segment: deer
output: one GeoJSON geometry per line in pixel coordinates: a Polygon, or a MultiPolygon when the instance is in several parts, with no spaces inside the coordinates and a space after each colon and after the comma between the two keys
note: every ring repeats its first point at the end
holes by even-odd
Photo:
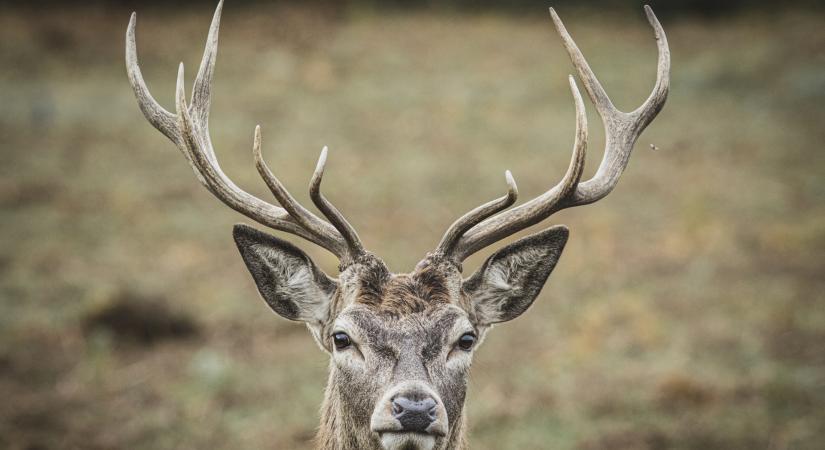
{"type": "Polygon", "coordinates": [[[174,113],[163,108],[149,92],[138,64],[135,35],[136,15],[132,13],[126,33],[125,67],[139,107],[147,121],[177,146],[192,168],[199,182],[221,202],[260,225],[305,239],[335,255],[339,262],[337,279],[325,273],[297,245],[247,225],[237,223],[232,230],[235,243],[262,299],[275,313],[290,321],[304,322],[319,347],[330,356],[329,373],[315,443],[319,449],[345,449],[422,450],[467,448],[465,402],[469,373],[474,354],[493,325],[517,318],[533,304],[557,263],[570,235],[565,225],[555,225],[515,241],[493,252],[471,276],[464,278],[462,264],[470,255],[543,221],[560,210],[587,205],[601,200],[613,190],[628,164],[636,140],[662,109],[669,91],[670,53],[664,30],[650,7],[643,7],[658,46],[657,77],[651,94],[637,109],[626,113],[615,107],[554,9],[550,8],[551,18],[577,73],[606,130],[603,159],[591,179],[582,181],[588,135],[585,106],[573,75],[568,76],[575,107],[575,135],[571,160],[561,181],[542,194],[512,209],[519,194],[512,173],[505,171],[506,194],[474,208],[453,222],[435,247],[408,273],[392,273],[382,259],[366,249],[354,228],[320,190],[329,150],[323,149],[309,184],[310,198],[325,219],[299,204],[264,161],[260,126],[255,127],[252,154],[258,172],[280,207],[241,190],[221,169],[209,133],[208,122],[223,0],[214,14],[190,99],[186,100],[183,63],[178,68],[174,113]]]}

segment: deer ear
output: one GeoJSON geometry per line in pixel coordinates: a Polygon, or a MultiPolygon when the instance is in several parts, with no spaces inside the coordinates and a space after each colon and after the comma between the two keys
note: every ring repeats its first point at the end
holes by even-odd
{"type": "Polygon", "coordinates": [[[258,291],[269,306],[279,315],[290,320],[307,322],[312,329],[328,321],[330,301],[337,287],[336,282],[319,269],[305,253],[290,243],[243,224],[235,224],[233,231],[233,236],[241,255],[257,286],[258,291]]]}
{"type": "Polygon", "coordinates": [[[521,239],[501,249],[489,257],[482,266],[464,282],[463,289],[470,297],[474,315],[478,325],[485,326],[514,319],[528,309],[538,295],[557,262],[568,239],[569,231],[566,226],[556,226],[521,239]]]}

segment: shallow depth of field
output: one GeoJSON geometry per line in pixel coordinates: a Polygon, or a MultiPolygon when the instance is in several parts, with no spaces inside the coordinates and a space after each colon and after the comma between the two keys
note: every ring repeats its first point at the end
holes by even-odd
{"type": "MultiPolygon", "coordinates": [[[[630,165],[614,193],[598,204],[562,212],[545,223],[570,226],[571,240],[540,298],[524,316],[495,328],[476,355],[467,405],[472,449],[821,449],[825,426],[825,15],[777,8],[771,13],[745,12],[716,17],[660,15],[673,52],[672,90],[664,111],[639,140],[630,165]]],[[[130,10],[76,6],[46,11],[0,9],[0,448],[256,449],[311,448],[329,361],[302,326],[276,317],[260,299],[230,237],[233,222],[251,222],[223,206],[201,187],[178,150],[142,118],[125,76],[122,44],[130,10]]],[[[266,159],[292,192],[308,206],[307,184],[322,145],[331,147],[324,190],[354,223],[366,244],[396,271],[407,271],[436,244],[449,223],[469,209],[504,192],[504,169],[512,169],[524,201],[541,193],[562,177],[572,149],[574,115],[566,77],[573,70],[542,4],[531,14],[340,10],[240,4],[225,6],[210,127],[218,156],[228,174],[249,192],[271,199],[254,169],[251,152],[253,126],[262,124],[266,159]]],[[[656,43],[640,7],[609,13],[562,7],[558,11],[618,107],[632,110],[646,98],[655,77],[656,43]]],[[[183,9],[138,8],[138,48],[144,75],[157,100],[172,110],[177,62],[185,61],[189,88],[199,63],[213,5],[194,2],[183,9]]],[[[602,123],[588,102],[591,134],[587,176],[597,168],[603,143],[602,123]]],[[[321,249],[299,243],[328,273],[335,274],[336,261],[321,249]]],[[[491,249],[464,264],[469,275],[491,249]]]]}

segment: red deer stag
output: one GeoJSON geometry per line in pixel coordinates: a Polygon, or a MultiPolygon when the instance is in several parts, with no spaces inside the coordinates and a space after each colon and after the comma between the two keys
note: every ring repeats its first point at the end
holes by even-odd
{"type": "Polygon", "coordinates": [[[469,278],[462,278],[462,261],[483,248],[542,221],[562,209],[594,203],[612,192],[628,162],[635,141],[664,106],[669,87],[670,54],[664,31],[649,6],[644,8],[658,45],[657,78],[652,93],[642,105],[630,113],[617,110],[554,10],[550,9],[551,17],[577,72],[606,129],[605,154],[594,177],[581,182],[587,139],[587,125],[583,101],[572,75],[569,80],[576,111],[576,129],[572,160],[562,180],[543,194],[515,208],[517,189],[511,174],[506,171],[507,194],[475,208],[452,223],[436,247],[408,274],[391,273],[382,260],[365,249],[355,230],[320,190],[328,151],[323,150],[310,183],[310,197],[326,221],[297,202],[262,159],[260,127],[255,128],[253,154],[257,170],[281,206],[275,206],[242,190],[225,175],[217,160],[208,129],[212,82],[217,48],[222,2],[214,14],[204,53],[189,102],[185,94],[183,64],[178,71],[175,112],[166,111],[149,93],[137,63],[134,13],[126,33],[126,66],[140,109],[150,123],[179,147],[200,181],[214,196],[236,211],[265,226],[302,237],[334,253],[340,260],[338,279],[323,273],[304,252],[286,241],[244,225],[234,225],[233,237],[264,301],[281,317],[306,323],[317,343],[330,355],[331,361],[317,442],[322,449],[455,449],[466,448],[464,409],[467,380],[473,354],[493,324],[514,319],[531,306],[557,262],[568,238],[568,229],[560,224],[523,238],[495,252],[469,278]]]}

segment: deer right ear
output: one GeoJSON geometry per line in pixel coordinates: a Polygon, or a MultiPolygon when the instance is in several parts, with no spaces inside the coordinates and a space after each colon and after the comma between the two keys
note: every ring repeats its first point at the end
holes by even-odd
{"type": "Polygon", "coordinates": [[[328,321],[330,302],[338,284],[318,268],[306,254],[291,243],[242,224],[236,224],[233,229],[233,236],[241,255],[257,286],[258,291],[269,306],[278,314],[287,319],[305,322],[312,328],[319,327],[328,321]]]}
{"type": "Polygon", "coordinates": [[[481,326],[485,326],[514,319],[528,309],[538,295],[557,262],[567,241],[569,232],[566,226],[559,225],[523,238],[497,251],[486,260],[482,267],[464,282],[463,288],[470,298],[476,323],[481,326]]]}

